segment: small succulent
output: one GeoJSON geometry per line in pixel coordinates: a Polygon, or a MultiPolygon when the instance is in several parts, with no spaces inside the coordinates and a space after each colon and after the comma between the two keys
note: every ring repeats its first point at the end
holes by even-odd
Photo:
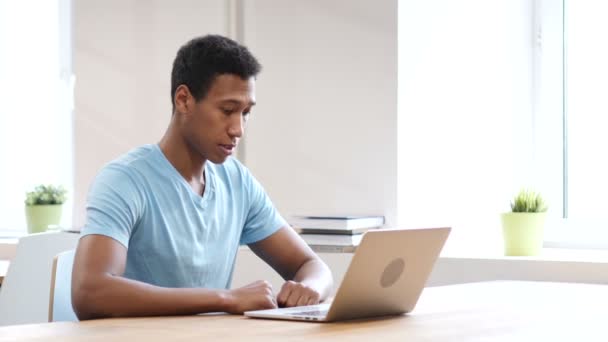
{"type": "Polygon", "coordinates": [[[58,205],[63,204],[66,200],[67,190],[61,185],[57,186],[51,185],[37,185],[32,192],[26,192],[26,197],[25,204],[29,206],[36,205],[58,205]]]}
{"type": "Polygon", "coordinates": [[[511,208],[512,212],[535,213],[546,212],[548,208],[544,200],[540,194],[536,192],[523,189],[525,190],[520,191],[511,203],[511,208]]]}

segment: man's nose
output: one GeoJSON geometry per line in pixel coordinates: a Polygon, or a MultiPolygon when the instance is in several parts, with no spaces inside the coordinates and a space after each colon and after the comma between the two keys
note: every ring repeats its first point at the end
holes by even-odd
{"type": "Polygon", "coordinates": [[[228,133],[231,137],[235,137],[239,138],[242,136],[244,128],[244,120],[243,115],[234,115],[234,117],[230,119],[230,124],[228,129],[228,133]]]}

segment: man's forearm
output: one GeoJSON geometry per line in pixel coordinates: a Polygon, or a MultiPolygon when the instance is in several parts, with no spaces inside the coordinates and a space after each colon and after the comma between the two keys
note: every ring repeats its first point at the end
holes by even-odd
{"type": "Polygon", "coordinates": [[[325,300],[330,295],[333,285],[333,277],[329,268],[320,258],[314,258],[303,264],[298,270],[294,277],[293,281],[299,282],[316,290],[320,295],[320,300],[325,300]]]}
{"type": "Polygon", "coordinates": [[[227,291],[196,288],[164,288],[129,279],[123,277],[107,275],[79,286],[78,290],[74,292],[72,297],[73,305],[79,319],[89,319],[109,317],[144,316],[197,314],[204,312],[217,312],[230,311],[230,297],[227,291]]]}

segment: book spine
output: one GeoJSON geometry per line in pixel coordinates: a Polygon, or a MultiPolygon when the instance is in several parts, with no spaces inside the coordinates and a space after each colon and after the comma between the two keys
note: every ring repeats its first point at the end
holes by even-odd
{"type": "Polygon", "coordinates": [[[314,252],[321,253],[354,253],[356,249],[356,246],[348,246],[326,245],[309,245],[314,252]]]}

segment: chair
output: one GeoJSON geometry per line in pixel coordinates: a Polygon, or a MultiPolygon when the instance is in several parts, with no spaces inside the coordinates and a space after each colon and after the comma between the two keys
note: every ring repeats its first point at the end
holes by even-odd
{"type": "Polygon", "coordinates": [[[49,289],[53,260],[58,253],[76,248],[80,234],[61,232],[44,233],[28,235],[19,239],[14,259],[12,259],[0,290],[0,326],[7,325],[49,322],[49,289]]]}
{"type": "Polygon", "coordinates": [[[72,267],[74,262],[75,250],[70,250],[58,254],[53,261],[52,271],[51,276],[48,319],[49,322],[64,321],[79,321],[72,307],[71,296],[71,285],[72,267]]]}

